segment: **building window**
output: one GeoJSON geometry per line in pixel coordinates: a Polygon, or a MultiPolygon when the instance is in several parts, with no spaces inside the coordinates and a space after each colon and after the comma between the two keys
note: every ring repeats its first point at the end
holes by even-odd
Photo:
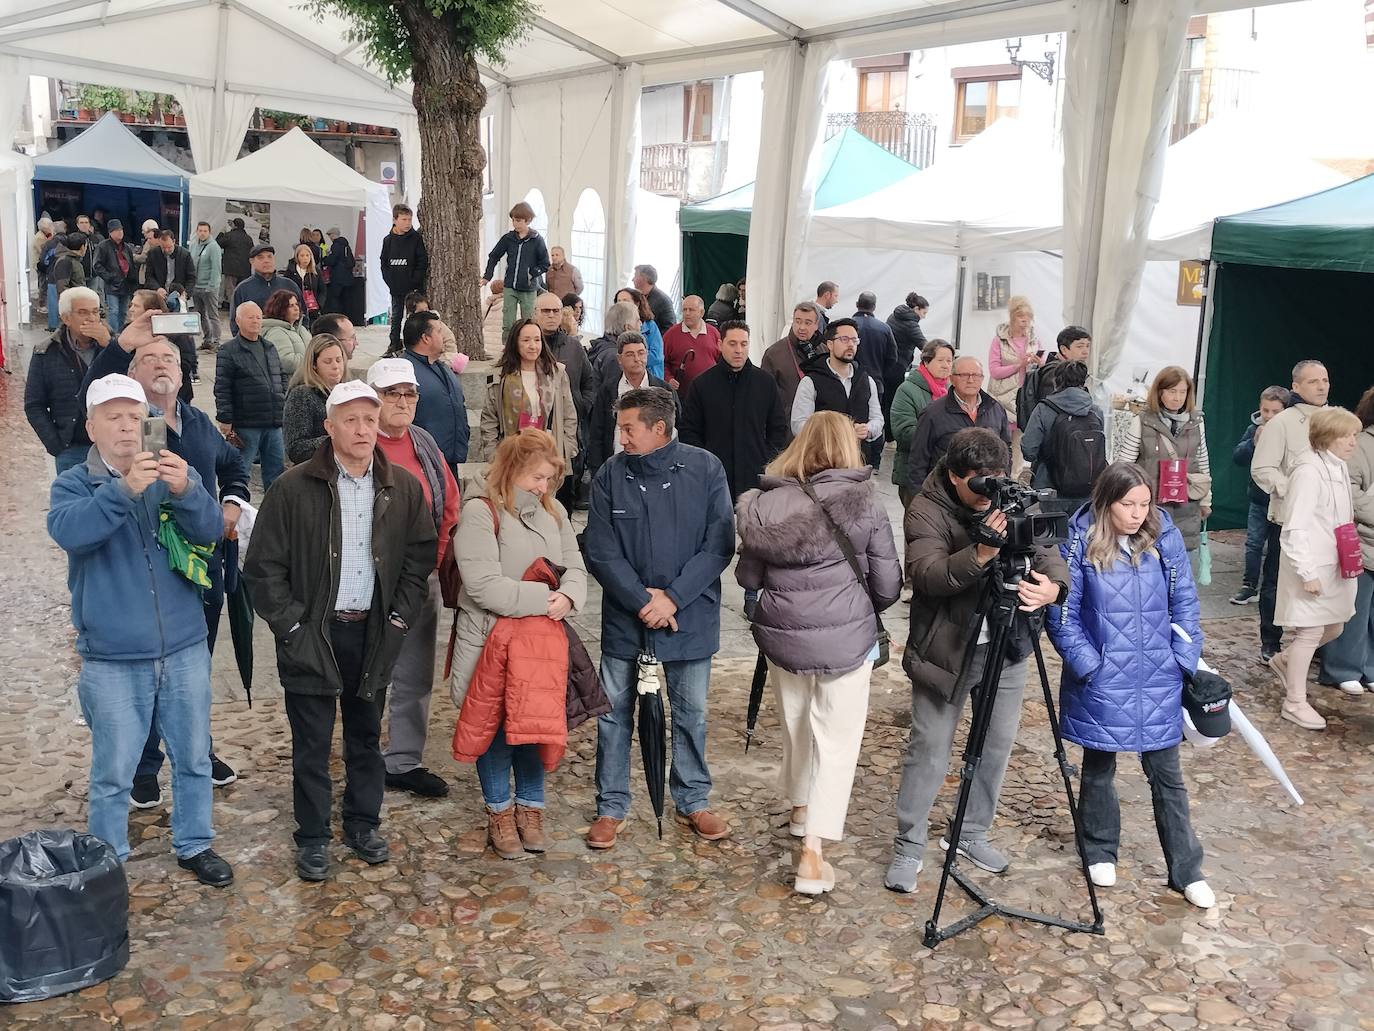
{"type": "Polygon", "coordinates": [[[910,53],[897,54],[857,60],[852,63],[858,73],[858,91],[857,110],[861,112],[900,111],[906,108],[906,89],[910,58],[910,53]]]}
{"type": "Polygon", "coordinates": [[[964,144],[1001,117],[1015,117],[1019,111],[1021,87],[1020,70],[1013,65],[953,70],[956,83],[956,104],[953,139],[954,144],[964,144]]]}
{"type": "Polygon", "coordinates": [[[713,116],[714,94],[713,82],[703,81],[684,85],[683,90],[684,109],[683,120],[683,141],[688,142],[710,142],[713,138],[713,116]]]}
{"type": "Polygon", "coordinates": [[[606,221],[603,206],[596,191],[589,188],[582,192],[573,215],[570,262],[577,267],[583,277],[583,290],[584,318],[582,330],[585,339],[602,333],[606,278],[606,221]]]}

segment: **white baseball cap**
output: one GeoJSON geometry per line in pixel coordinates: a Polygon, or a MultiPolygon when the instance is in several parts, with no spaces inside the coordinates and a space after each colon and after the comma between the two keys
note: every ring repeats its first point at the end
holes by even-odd
{"type": "Polygon", "coordinates": [[[326,403],[326,415],[331,417],[335,407],[357,400],[367,400],[380,407],[381,402],[376,392],[367,384],[358,380],[349,380],[340,383],[331,390],[326,403]]]}
{"type": "Polygon", "coordinates": [[[381,390],[399,384],[410,384],[418,387],[418,381],[415,374],[413,364],[405,358],[383,358],[375,362],[369,369],[367,375],[367,383],[376,389],[381,390]]]}
{"type": "Polygon", "coordinates": [[[98,405],[114,399],[130,399],[146,405],[147,399],[143,388],[138,382],[127,376],[120,374],[111,374],[92,382],[86,396],[86,409],[88,417],[98,405]]]}

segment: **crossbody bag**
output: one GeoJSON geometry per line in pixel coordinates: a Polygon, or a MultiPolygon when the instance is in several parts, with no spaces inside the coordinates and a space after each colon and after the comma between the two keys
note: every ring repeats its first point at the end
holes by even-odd
{"type": "MultiPolygon", "coordinates": [[[[801,488],[818,508],[835,541],[849,565],[859,585],[872,604],[872,596],[865,576],[859,564],[858,559],[848,535],[842,531],[824,508],[810,484],[801,484],[801,488]]],[[[874,669],[884,665],[890,660],[890,638],[875,604],[874,617],[876,627],[878,654],[874,664],[874,669]]]]}

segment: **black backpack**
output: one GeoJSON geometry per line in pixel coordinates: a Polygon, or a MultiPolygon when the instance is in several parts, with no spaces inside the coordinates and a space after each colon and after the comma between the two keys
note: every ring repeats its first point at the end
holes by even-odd
{"type": "Polygon", "coordinates": [[[1069,414],[1048,398],[1042,402],[1058,413],[1046,437],[1046,447],[1041,451],[1052,485],[1061,497],[1072,499],[1085,498],[1090,495],[1095,480],[1106,467],[1106,439],[1102,419],[1095,408],[1084,414],[1069,414]]]}

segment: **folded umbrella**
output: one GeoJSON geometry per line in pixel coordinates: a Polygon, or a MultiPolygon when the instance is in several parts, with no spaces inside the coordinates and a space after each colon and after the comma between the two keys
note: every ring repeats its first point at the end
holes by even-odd
{"type": "Polygon", "coordinates": [[[241,575],[239,567],[240,545],[236,535],[231,535],[223,544],[225,598],[236,665],[243,684],[248,705],[252,707],[251,691],[253,675],[254,648],[253,641],[254,612],[246,583],[241,575]]]}
{"type": "Polygon", "coordinates": [[[767,659],[761,650],[757,658],[752,680],[746,715],[745,752],[748,752],[756,726],[763,696],[764,688],[767,678],[767,659]]]}
{"type": "Polygon", "coordinates": [[[636,687],[638,706],[637,727],[648,793],[658,824],[658,836],[662,838],[666,768],[666,723],[661,690],[662,683],[658,674],[659,666],[646,630],[642,635],[642,646],[637,661],[637,682],[636,687]]]}

